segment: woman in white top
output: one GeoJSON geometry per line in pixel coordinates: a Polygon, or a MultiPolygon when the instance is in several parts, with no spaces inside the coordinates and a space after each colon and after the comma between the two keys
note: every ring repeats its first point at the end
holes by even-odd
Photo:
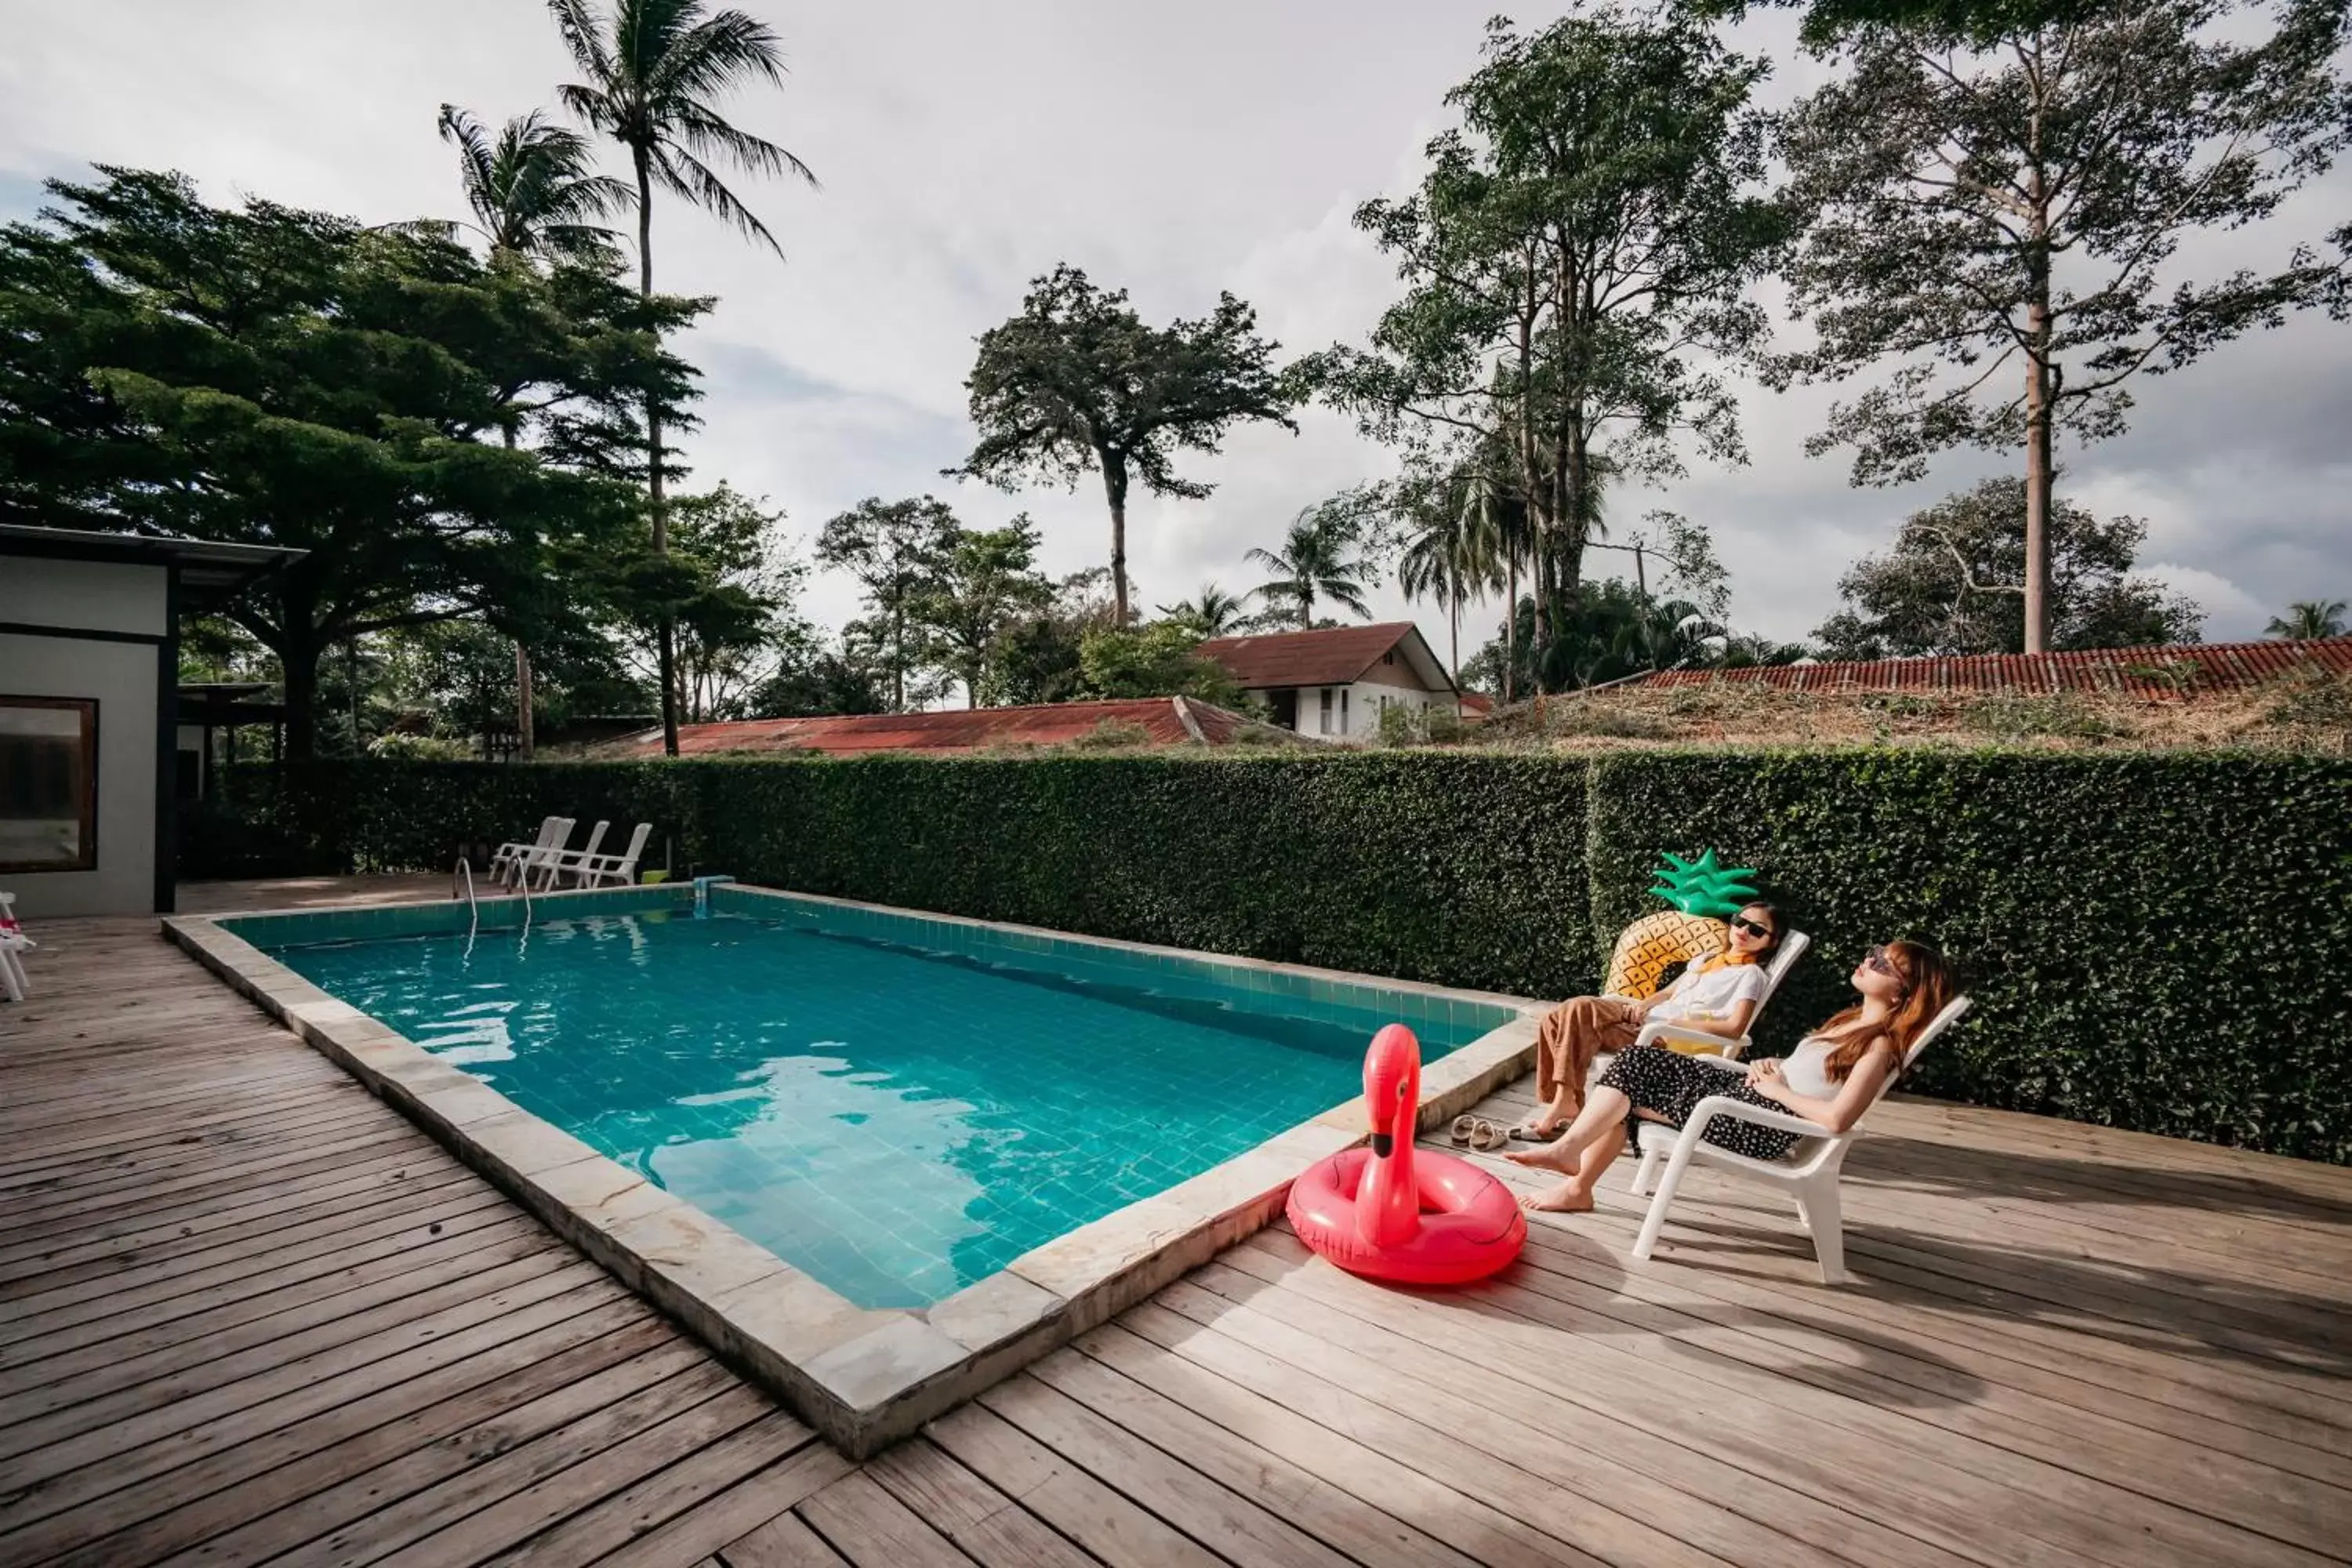
{"type": "Polygon", "coordinates": [[[1726,952],[1691,963],[1671,985],[1643,1000],[1613,995],[1578,997],[1552,1010],[1540,1023],[1537,1042],[1538,1113],[1509,1135],[1522,1142],[1549,1142],[1574,1119],[1583,1104],[1588,1073],[1597,1055],[1632,1047],[1645,1022],[1670,1022],[1736,1041],[1744,1035],[1766,993],[1766,963],[1781,939],[1783,921],[1772,905],[1760,901],[1746,906],[1728,923],[1728,947],[1726,952]]]}
{"type": "MultiPolygon", "coordinates": [[[[1745,1080],[1677,1053],[1653,1050],[1622,1052],[1596,1085],[1584,1109],[1562,1135],[1544,1147],[1507,1154],[1516,1163],[1560,1173],[1567,1180],[1524,1203],[1530,1210],[1582,1211],[1592,1208],[1591,1181],[1622,1149],[1633,1126],[1645,1120],[1680,1128],[1703,1099],[1720,1095],[1784,1110],[1838,1133],[1852,1126],[1899,1069],[1909,1045],[1948,1002],[1954,990],[1950,970],[1939,953],[1919,942],[1903,939],[1873,950],[1855,969],[1850,981],[1862,998],[1800,1043],[1788,1058],[1765,1058],[1749,1065],[1745,1080]]],[[[1720,1116],[1707,1123],[1705,1141],[1759,1160],[1779,1159],[1798,1135],[1720,1116]]]]}

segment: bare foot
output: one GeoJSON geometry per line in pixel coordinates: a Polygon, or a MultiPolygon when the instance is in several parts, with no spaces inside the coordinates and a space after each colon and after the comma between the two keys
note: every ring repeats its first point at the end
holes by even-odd
{"type": "Polygon", "coordinates": [[[1522,1199],[1522,1206],[1531,1212],[1582,1213],[1591,1211],[1595,1205],[1593,1196],[1572,1181],[1522,1199]]]}
{"type": "Polygon", "coordinates": [[[1525,1166],[1555,1171],[1566,1174],[1572,1174],[1577,1167],[1576,1155],[1562,1152],[1562,1142],[1556,1141],[1535,1148],[1505,1152],[1504,1156],[1508,1161],[1525,1166]]]}

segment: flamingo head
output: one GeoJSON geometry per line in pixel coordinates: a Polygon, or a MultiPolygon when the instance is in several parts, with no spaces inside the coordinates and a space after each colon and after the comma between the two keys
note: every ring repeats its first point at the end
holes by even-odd
{"type": "Polygon", "coordinates": [[[1418,1041],[1410,1029],[1399,1023],[1383,1026],[1372,1039],[1365,1060],[1363,1080],[1365,1101],[1374,1156],[1384,1159],[1390,1155],[1400,1137],[1409,1142],[1413,1133],[1418,1106],[1420,1059],[1418,1041]]]}

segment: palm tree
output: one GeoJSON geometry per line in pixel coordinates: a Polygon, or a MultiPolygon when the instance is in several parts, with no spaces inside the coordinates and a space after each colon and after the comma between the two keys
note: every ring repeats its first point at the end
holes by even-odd
{"type": "Polygon", "coordinates": [[[593,174],[590,142],[577,132],[546,122],[538,110],[508,121],[495,139],[467,110],[444,103],[437,122],[442,138],[458,147],[463,187],[478,228],[494,250],[537,258],[574,260],[609,267],[616,258],[615,233],[590,221],[627,210],[633,198],[629,186],[618,180],[593,174]]]}
{"type": "MultiPolygon", "coordinates": [[[[626,210],[633,197],[627,184],[593,172],[591,149],[586,138],[566,128],[547,123],[537,110],[509,120],[495,139],[467,110],[444,102],[437,120],[440,135],[458,148],[461,183],[478,227],[496,255],[580,262],[607,269],[617,263],[614,232],[589,221],[626,210]]],[[[532,673],[527,648],[519,638],[514,645],[519,752],[526,761],[533,754],[532,673]]],[[[515,445],[516,433],[510,422],[502,430],[509,448],[515,445]]]]}
{"type": "Polygon", "coordinates": [[[1470,603],[1503,587],[1503,542],[1500,520],[1491,490],[1458,469],[1431,494],[1398,560],[1399,584],[1408,599],[1433,598],[1446,607],[1449,618],[1450,658],[1454,683],[1460,689],[1459,633],[1463,609],[1470,603]]]}
{"type": "Polygon", "coordinates": [[[1328,500],[1302,510],[1289,526],[1280,552],[1253,548],[1245,558],[1280,574],[1252,592],[1277,616],[1295,615],[1298,630],[1312,628],[1317,598],[1328,598],[1365,620],[1370,613],[1362,597],[1367,584],[1359,578],[1368,565],[1358,552],[1361,525],[1353,507],[1328,500]]]}
{"type": "Polygon", "coordinates": [[[2272,618],[2266,628],[2266,636],[2293,640],[2309,640],[2343,637],[2346,633],[2344,615],[2347,608],[2347,601],[2303,601],[2291,603],[2284,616],[2272,618]]]}
{"type": "MultiPolygon", "coordinates": [[[[782,256],[774,237],[725,184],[710,162],[730,163],[752,174],[793,175],[815,186],[814,173],[791,153],[726,121],[714,101],[747,80],[781,86],[784,71],[778,37],[766,25],[737,9],[709,12],[702,0],[614,0],[609,18],[591,10],[587,0],[548,0],[559,31],[585,81],[559,87],[562,104],[591,129],[618,142],[629,154],[636,189],[641,293],[652,296],[651,213],[656,185],[712,214],[782,256]]],[[[656,553],[667,552],[667,520],[664,496],[660,408],[650,397],[646,412],[653,542],[656,553]]],[[[666,752],[677,754],[673,621],[666,615],[658,625],[658,660],[666,752]]]]}
{"type": "Polygon", "coordinates": [[[1205,640],[1244,631],[1248,624],[1245,598],[1226,593],[1213,582],[1204,584],[1195,599],[1179,601],[1176,605],[1157,606],[1161,616],[1192,626],[1205,640]]]}

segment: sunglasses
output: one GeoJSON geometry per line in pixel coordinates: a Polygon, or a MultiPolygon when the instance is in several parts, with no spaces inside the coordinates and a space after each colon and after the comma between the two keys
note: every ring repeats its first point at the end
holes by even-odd
{"type": "Polygon", "coordinates": [[[1773,934],[1770,927],[1749,920],[1742,916],[1734,916],[1728,923],[1734,929],[1744,931],[1759,939],[1768,939],[1773,934]]]}
{"type": "Polygon", "coordinates": [[[1884,945],[1871,950],[1863,960],[1864,966],[1876,973],[1892,977],[1900,977],[1900,972],[1887,955],[1887,950],[1884,945]]]}

